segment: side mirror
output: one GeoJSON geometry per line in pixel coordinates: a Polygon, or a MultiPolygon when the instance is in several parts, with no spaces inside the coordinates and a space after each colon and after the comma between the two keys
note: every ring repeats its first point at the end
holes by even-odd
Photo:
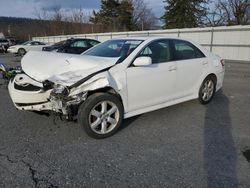
{"type": "Polygon", "coordinates": [[[140,57],[136,58],[134,62],[133,63],[134,66],[139,66],[137,67],[143,66],[147,66],[152,64],[152,60],[151,57],[149,57],[143,56],[145,57],[140,57]]]}

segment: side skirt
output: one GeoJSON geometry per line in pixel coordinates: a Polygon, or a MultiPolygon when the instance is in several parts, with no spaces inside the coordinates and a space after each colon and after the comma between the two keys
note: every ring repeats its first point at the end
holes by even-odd
{"type": "Polygon", "coordinates": [[[156,105],[140,109],[130,112],[125,113],[124,116],[125,119],[134,116],[145,113],[149,112],[163,108],[171,106],[177,104],[188,101],[195,99],[199,98],[198,97],[197,95],[190,95],[192,96],[185,97],[183,98],[170,101],[156,105]]]}

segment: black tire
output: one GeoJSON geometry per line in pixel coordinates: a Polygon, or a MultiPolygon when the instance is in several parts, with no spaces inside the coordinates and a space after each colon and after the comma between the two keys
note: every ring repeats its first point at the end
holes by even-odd
{"type": "Polygon", "coordinates": [[[216,77],[211,75],[207,77],[206,77],[201,86],[199,92],[199,99],[200,103],[204,105],[209,103],[213,98],[216,90],[216,77]],[[204,97],[204,91],[205,89],[209,94],[208,96],[207,99],[204,99],[207,97],[204,97]],[[207,90],[205,88],[207,83],[212,83],[212,87],[211,85],[207,90]]]}
{"type": "Polygon", "coordinates": [[[24,48],[20,48],[19,50],[18,48],[18,53],[20,56],[24,56],[26,54],[26,50],[24,48]]]}
{"type": "MultiPolygon", "coordinates": [[[[89,136],[96,139],[101,139],[109,137],[116,133],[119,129],[122,123],[124,115],[124,111],[123,106],[119,98],[116,96],[112,94],[106,93],[95,93],[88,97],[85,102],[81,104],[79,108],[78,115],[78,121],[79,123],[84,129],[89,136]],[[92,117],[91,115],[91,111],[96,107],[97,108],[99,104],[100,106],[103,102],[107,102],[115,105],[116,106],[118,111],[115,112],[118,117],[116,121],[116,124],[114,125],[111,124],[106,127],[108,127],[112,126],[113,128],[109,130],[111,131],[110,132],[104,133],[98,133],[91,128],[90,122],[92,117]]],[[[102,129],[102,124],[100,124],[100,126],[95,129],[102,129]]],[[[101,116],[104,116],[103,112],[101,116]]],[[[108,121],[107,119],[103,121],[108,121]]],[[[107,112],[108,114],[108,109],[107,112]]],[[[107,118],[110,116],[106,117],[107,118]]]]}

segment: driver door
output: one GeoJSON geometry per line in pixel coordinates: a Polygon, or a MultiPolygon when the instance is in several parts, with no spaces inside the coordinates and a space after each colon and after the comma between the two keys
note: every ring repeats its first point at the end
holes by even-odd
{"type": "Polygon", "coordinates": [[[151,57],[152,61],[152,64],[147,66],[133,66],[128,67],[126,71],[127,77],[128,101],[128,111],[133,111],[152,106],[167,102],[175,98],[175,91],[174,89],[176,81],[176,75],[177,69],[176,62],[172,61],[173,57],[170,42],[169,40],[159,40],[151,42],[147,47],[146,46],[138,56],[138,57],[143,56],[151,57]]]}

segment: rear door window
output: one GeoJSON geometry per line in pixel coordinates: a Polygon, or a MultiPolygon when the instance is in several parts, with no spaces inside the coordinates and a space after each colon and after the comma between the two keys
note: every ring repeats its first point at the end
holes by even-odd
{"type": "Polygon", "coordinates": [[[40,43],[38,42],[32,42],[29,44],[34,45],[40,45],[40,43]]]}
{"type": "Polygon", "coordinates": [[[71,44],[70,47],[77,48],[85,48],[89,46],[87,44],[86,41],[80,40],[78,41],[76,41],[71,44]]]}
{"type": "Polygon", "coordinates": [[[199,49],[189,42],[180,40],[174,40],[174,44],[175,54],[174,56],[175,60],[184,60],[191,59],[202,58],[206,56],[199,50],[199,49]]]}

